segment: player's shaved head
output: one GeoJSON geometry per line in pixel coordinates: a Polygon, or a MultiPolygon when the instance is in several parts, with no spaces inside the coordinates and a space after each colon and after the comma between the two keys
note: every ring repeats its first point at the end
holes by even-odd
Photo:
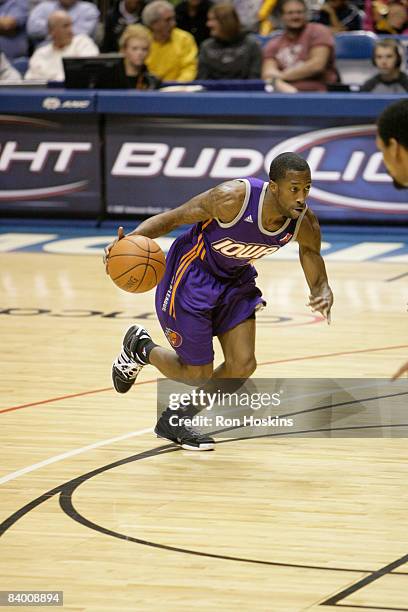
{"type": "Polygon", "coordinates": [[[309,172],[310,175],[310,168],[307,162],[303,158],[296,154],[291,152],[284,152],[277,156],[272,162],[270,166],[269,175],[270,180],[276,182],[277,180],[285,178],[288,171],[309,172]]]}
{"type": "Polygon", "coordinates": [[[379,117],[377,122],[378,134],[385,144],[388,145],[392,137],[405,148],[408,150],[408,99],[402,99],[388,106],[379,117]]]}

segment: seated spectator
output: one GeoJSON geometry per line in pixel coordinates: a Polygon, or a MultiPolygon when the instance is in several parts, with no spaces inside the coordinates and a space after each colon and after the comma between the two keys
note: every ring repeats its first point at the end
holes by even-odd
{"type": "Polygon", "coordinates": [[[189,81],[196,79],[197,69],[197,46],[193,37],[190,33],[176,27],[174,6],[165,0],[155,0],[147,5],[143,11],[142,16],[143,23],[149,28],[152,34],[152,45],[146,63],[149,70],[162,80],[189,81]]]}
{"type": "Polygon", "coordinates": [[[363,21],[363,29],[367,31],[374,31],[375,24],[387,11],[388,0],[364,0],[363,12],[364,16],[363,21]]]}
{"type": "Polygon", "coordinates": [[[365,92],[372,92],[378,94],[400,94],[408,92],[408,75],[400,69],[404,60],[404,50],[397,40],[384,38],[378,41],[375,46],[373,60],[375,65],[378,69],[378,74],[366,81],[361,87],[360,91],[365,92]]]}
{"type": "Polygon", "coordinates": [[[117,52],[119,47],[119,39],[127,26],[133,24],[141,23],[141,14],[145,4],[144,0],[117,0],[114,6],[108,10],[104,24],[104,35],[101,47],[101,52],[117,52]]]}
{"type": "Polygon", "coordinates": [[[149,30],[140,24],[135,24],[127,27],[124,31],[119,40],[119,45],[120,51],[124,56],[124,87],[135,89],[157,89],[160,85],[160,80],[149,72],[144,62],[148,55],[151,43],[151,38],[149,30]]]}
{"type": "Polygon", "coordinates": [[[315,21],[329,27],[334,34],[339,32],[360,30],[363,28],[362,23],[362,18],[360,12],[355,5],[348,2],[348,0],[327,0],[321,7],[318,16],[315,21]]]}
{"type": "Polygon", "coordinates": [[[81,34],[85,34],[92,38],[94,37],[100,14],[96,6],[91,2],[80,0],[44,0],[33,9],[29,16],[27,23],[27,32],[30,39],[37,45],[45,40],[48,34],[48,19],[51,14],[57,11],[65,11],[71,16],[73,31],[74,35],[81,34]]]}
{"type": "Polygon", "coordinates": [[[308,22],[304,0],[282,0],[280,11],[282,24],[284,28],[283,33],[275,36],[264,48],[263,78],[268,81],[278,78],[288,83],[299,91],[327,91],[327,83],[338,82],[338,76],[335,66],[334,56],[335,58],[334,37],[328,28],[320,24],[308,22]]]}
{"type": "Polygon", "coordinates": [[[0,52],[0,82],[4,83],[8,81],[11,82],[17,82],[22,80],[20,73],[11,65],[6,56],[3,52],[0,52]]]}
{"type": "Polygon", "coordinates": [[[56,11],[49,16],[48,23],[48,30],[51,42],[40,47],[35,51],[29,61],[29,68],[25,75],[24,80],[63,81],[65,77],[62,59],[64,57],[80,57],[95,56],[99,54],[99,50],[91,38],[84,34],[73,35],[73,26],[71,17],[66,11],[56,11]]]}
{"type": "Polygon", "coordinates": [[[183,0],[175,7],[176,21],[177,27],[181,29],[189,32],[193,35],[198,46],[200,46],[203,41],[210,36],[209,30],[207,26],[207,14],[213,3],[208,0],[183,0]]]}
{"type": "Polygon", "coordinates": [[[253,35],[243,31],[237,12],[231,4],[221,3],[216,5],[209,10],[207,24],[209,28],[211,37],[202,43],[199,54],[199,60],[198,79],[259,79],[261,75],[262,59],[262,53],[260,45],[253,35]]]}
{"type": "Polygon", "coordinates": [[[28,55],[28,40],[25,28],[28,13],[27,0],[0,0],[0,52],[3,52],[9,60],[28,55]]]}
{"type": "Polygon", "coordinates": [[[376,22],[374,26],[375,32],[381,34],[392,34],[396,35],[408,33],[408,10],[405,4],[398,2],[390,2],[388,5],[386,14],[382,15],[376,22]]]}

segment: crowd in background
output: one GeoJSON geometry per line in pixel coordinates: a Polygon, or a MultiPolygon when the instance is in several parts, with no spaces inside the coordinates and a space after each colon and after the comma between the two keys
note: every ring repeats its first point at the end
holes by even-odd
{"type": "Polygon", "coordinates": [[[64,68],[62,58],[96,56],[101,53],[121,53],[123,57],[124,88],[153,89],[168,81],[189,82],[199,79],[265,79],[271,90],[288,93],[303,91],[325,91],[340,80],[336,65],[335,35],[344,32],[365,30],[379,35],[373,53],[373,62],[377,72],[368,79],[361,74],[361,91],[401,93],[408,91],[408,79],[405,73],[405,48],[395,36],[408,36],[408,0],[322,0],[310,5],[306,0],[185,0],[170,2],[163,0],[116,0],[102,16],[98,3],[87,0],[0,0],[0,81],[13,80],[64,81],[64,68]],[[15,66],[22,57],[27,59],[27,68],[22,76],[15,66]]]}

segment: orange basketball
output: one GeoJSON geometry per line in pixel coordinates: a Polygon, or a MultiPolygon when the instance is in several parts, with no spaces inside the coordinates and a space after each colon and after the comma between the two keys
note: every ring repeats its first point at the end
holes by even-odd
{"type": "Polygon", "coordinates": [[[147,237],[139,235],[131,235],[123,238],[113,245],[110,251],[108,261],[108,272],[110,277],[117,286],[126,291],[134,293],[140,293],[148,291],[156,286],[163,277],[166,263],[164,254],[158,245],[155,241],[147,237]]]}

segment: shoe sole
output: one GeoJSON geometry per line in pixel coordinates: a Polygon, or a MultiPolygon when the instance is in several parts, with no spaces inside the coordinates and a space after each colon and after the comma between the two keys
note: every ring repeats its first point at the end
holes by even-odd
{"type": "Polygon", "coordinates": [[[187,444],[181,444],[181,448],[186,449],[184,450],[199,451],[209,451],[214,450],[215,446],[214,442],[213,444],[207,443],[209,444],[205,444],[198,446],[200,447],[191,446],[187,444]]]}
{"type": "Polygon", "coordinates": [[[186,450],[199,451],[209,451],[214,450],[215,446],[215,443],[209,443],[203,444],[198,447],[187,444],[181,444],[176,441],[157,434],[156,435],[158,438],[166,440],[175,444],[186,450]]]}
{"type": "Polygon", "coordinates": [[[135,378],[131,383],[126,382],[128,381],[123,381],[115,371],[113,365],[112,367],[112,372],[111,376],[113,385],[116,392],[120,394],[124,394],[128,392],[132,387],[136,380],[135,378]],[[115,375],[124,385],[128,385],[127,389],[121,390],[116,386],[115,381],[115,375]]]}

